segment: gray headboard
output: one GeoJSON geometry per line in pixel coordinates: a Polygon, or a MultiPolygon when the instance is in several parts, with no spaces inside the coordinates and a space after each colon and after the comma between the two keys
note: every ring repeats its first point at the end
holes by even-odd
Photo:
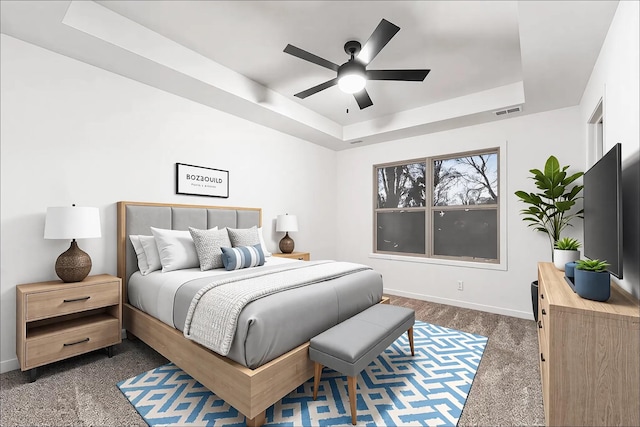
{"type": "MultiPolygon", "coordinates": [[[[249,208],[193,205],[134,202],[117,202],[117,214],[118,276],[122,279],[125,291],[128,279],[138,268],[136,255],[129,238],[131,234],[151,235],[150,227],[179,230],[188,230],[188,226],[206,230],[213,227],[248,228],[255,226],[261,227],[262,213],[261,208],[249,208]]],[[[126,303],[126,292],[123,293],[123,297],[126,303]]]]}

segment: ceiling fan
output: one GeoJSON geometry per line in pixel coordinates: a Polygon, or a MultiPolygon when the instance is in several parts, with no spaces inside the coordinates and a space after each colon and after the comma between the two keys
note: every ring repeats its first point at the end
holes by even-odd
{"type": "Polygon", "coordinates": [[[381,70],[367,70],[366,66],[373,60],[401,28],[384,19],[383,18],[363,47],[358,41],[348,41],[344,46],[344,50],[351,58],[341,66],[290,44],[285,47],[284,52],[297,57],[337,72],[337,77],[303,91],[293,95],[302,99],[336,85],[344,92],[353,94],[361,110],[374,104],[365,88],[366,80],[419,81],[423,81],[431,70],[425,69],[381,70]]]}

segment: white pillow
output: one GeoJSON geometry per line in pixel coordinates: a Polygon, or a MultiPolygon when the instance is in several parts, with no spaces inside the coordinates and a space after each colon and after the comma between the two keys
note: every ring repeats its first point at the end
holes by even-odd
{"type": "Polygon", "coordinates": [[[151,273],[149,272],[160,270],[162,267],[160,257],[154,236],[138,235],[139,239],[145,254],[148,265],[148,269],[146,272],[140,271],[144,275],[151,273]]]}
{"type": "Polygon", "coordinates": [[[199,267],[199,261],[194,242],[188,230],[170,230],[151,227],[151,230],[155,239],[159,254],[163,272],[167,272],[182,269],[199,267]]]}
{"type": "Polygon", "coordinates": [[[259,242],[262,247],[262,250],[265,257],[269,257],[273,254],[267,250],[265,242],[263,235],[263,227],[259,227],[258,230],[259,238],[259,242]]]}
{"type": "Polygon", "coordinates": [[[153,271],[159,270],[161,268],[160,259],[156,245],[155,240],[153,236],[135,235],[131,235],[129,236],[137,256],[139,270],[142,275],[146,275],[153,271]]]}
{"type": "Polygon", "coordinates": [[[141,272],[148,269],[148,263],[141,244],[138,235],[130,235],[129,237],[132,244],[138,260],[138,267],[141,272]]]}

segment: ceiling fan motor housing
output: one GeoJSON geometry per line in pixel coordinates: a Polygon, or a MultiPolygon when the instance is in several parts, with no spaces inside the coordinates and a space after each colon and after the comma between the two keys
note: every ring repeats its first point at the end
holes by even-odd
{"type": "Polygon", "coordinates": [[[361,51],[361,44],[357,41],[349,41],[345,43],[344,48],[345,53],[353,58],[356,55],[361,51]]]}

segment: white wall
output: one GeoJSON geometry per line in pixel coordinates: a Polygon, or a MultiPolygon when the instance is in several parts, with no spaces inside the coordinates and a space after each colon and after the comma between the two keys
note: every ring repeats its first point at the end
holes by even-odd
{"type": "MultiPolygon", "coordinates": [[[[337,205],[339,210],[337,251],[340,258],[368,264],[383,273],[386,292],[410,297],[526,318],[532,318],[530,283],[537,278],[537,261],[551,261],[551,250],[547,235],[528,228],[518,212],[526,206],[517,200],[514,192],[518,190],[535,191],[535,186],[528,170],[534,168],[542,168],[549,155],[555,155],[562,165],[571,165],[570,171],[582,170],[584,142],[579,119],[579,109],[575,107],[565,109],[514,118],[496,122],[358,148],[338,153],[337,171],[339,184],[337,205]],[[373,197],[373,164],[498,146],[505,143],[507,155],[501,172],[505,174],[507,212],[506,217],[507,269],[503,271],[438,264],[378,259],[369,256],[372,251],[373,197]],[[457,280],[464,281],[464,291],[457,291],[457,280]]],[[[574,226],[578,235],[581,229],[581,220],[577,220],[574,226]]]]}
{"type": "MultiPolygon", "coordinates": [[[[636,1],[621,1],[619,5],[580,104],[580,119],[582,128],[587,139],[587,122],[601,98],[603,102],[604,124],[604,153],[617,143],[622,144],[623,188],[623,254],[623,280],[618,280],[618,284],[640,299],[640,209],[639,204],[640,188],[640,136],[639,127],[640,107],[639,36],[640,3],[636,1]]],[[[585,163],[585,170],[594,163],[593,147],[588,147],[585,163]]]]}
{"type": "Polygon", "coordinates": [[[262,207],[267,244],[274,251],[282,234],[273,232],[275,216],[286,212],[298,215],[300,232],[293,234],[297,250],[310,251],[313,259],[334,258],[334,242],[326,233],[335,228],[335,152],[232,116],[6,36],[1,35],[1,193],[0,372],[17,368],[15,345],[15,285],[21,283],[57,279],[54,270],[55,258],[69,247],[68,241],[43,240],[45,211],[48,206],[80,205],[100,207],[103,238],[79,241],[80,247],[89,253],[93,262],[92,273],[116,273],[116,202],[122,200],[262,207]],[[174,171],[176,162],[230,170],[230,197],[226,199],[175,195],[174,171]]]}

